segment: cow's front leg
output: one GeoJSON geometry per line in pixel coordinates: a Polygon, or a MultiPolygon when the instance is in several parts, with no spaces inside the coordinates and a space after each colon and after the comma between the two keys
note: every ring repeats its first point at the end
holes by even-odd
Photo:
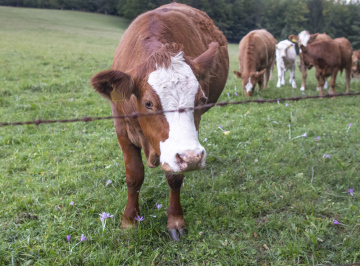
{"type": "Polygon", "coordinates": [[[323,92],[324,84],[325,80],[324,77],[316,72],[316,76],[318,83],[317,87],[319,91],[320,91],[319,96],[323,96],[324,95],[323,92]]]}
{"type": "Polygon", "coordinates": [[[125,138],[119,138],[119,140],[123,153],[126,171],[126,180],[128,192],[128,196],[126,208],[124,213],[121,228],[124,229],[137,227],[134,218],[140,215],[138,202],[139,192],[143,182],[144,178],[144,168],[141,157],[141,149],[132,144],[128,139],[124,137],[125,138]]]}
{"type": "Polygon", "coordinates": [[[185,226],[186,224],[183,215],[183,213],[180,201],[180,191],[184,176],[180,174],[181,175],[176,174],[166,173],[166,177],[168,184],[170,188],[170,198],[169,207],[167,213],[168,218],[167,227],[169,233],[172,238],[176,241],[178,241],[182,235],[186,234],[185,226]]]}
{"type": "Polygon", "coordinates": [[[296,86],[295,75],[295,65],[294,63],[290,70],[290,80],[292,81],[289,81],[291,84],[293,88],[294,88],[298,87],[296,86]]]}
{"type": "Polygon", "coordinates": [[[300,89],[301,91],[305,91],[306,87],[307,71],[305,66],[302,60],[300,60],[300,68],[302,75],[302,84],[300,89]]]}
{"type": "Polygon", "coordinates": [[[282,70],[279,66],[278,68],[278,77],[277,88],[280,88],[281,86],[282,71],[282,70]]]}
{"type": "Polygon", "coordinates": [[[281,75],[282,73],[281,78],[281,85],[285,85],[285,79],[286,69],[283,69],[281,75]]]}

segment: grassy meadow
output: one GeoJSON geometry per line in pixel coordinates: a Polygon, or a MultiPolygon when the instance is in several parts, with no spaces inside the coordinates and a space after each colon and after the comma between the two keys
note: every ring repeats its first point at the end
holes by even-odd
{"type": "MultiPolygon", "coordinates": [[[[360,97],[339,97],[334,99],[323,99],[267,104],[251,104],[213,108],[202,117],[199,139],[207,151],[207,166],[204,170],[187,174],[182,192],[182,202],[188,233],[180,242],[172,241],[166,231],[166,212],[169,199],[169,189],[163,172],[159,169],[146,169],[145,180],[140,195],[141,215],[145,217],[137,230],[124,231],[119,229],[127,198],[127,192],[122,154],[117,142],[112,121],[4,127],[0,129],[0,265],[271,265],[336,265],[360,261],[360,160],[360,97]],[[114,214],[114,219],[108,219],[104,232],[98,214],[103,212],[114,214]],[[289,123],[292,138],[305,134],[308,136],[289,140],[289,123]],[[226,135],[218,128],[220,124],[230,133],[226,135]],[[78,244],[83,233],[88,240],[78,244]],[[164,204],[159,211],[156,204],[164,204]],[[66,238],[71,235],[70,246],[66,238]],[[353,197],[349,192],[353,188],[353,197]]],[[[0,7],[0,122],[111,115],[110,104],[92,90],[89,84],[90,77],[97,72],[110,68],[116,47],[129,22],[117,17],[69,11],[28,9],[0,7]]],[[[231,72],[238,68],[237,44],[229,44],[231,62],[229,79],[220,101],[245,100],[240,83],[231,72]],[[238,96],[234,96],[236,84],[238,96]]],[[[300,96],[301,75],[297,67],[296,78],[298,89],[294,89],[288,84],[289,72],[286,77],[287,85],[276,89],[276,70],[267,90],[255,93],[254,98],[261,97],[266,99],[300,96]]],[[[318,95],[313,69],[309,74],[307,95],[318,95]]],[[[344,74],[338,77],[336,92],[345,92],[344,74]]],[[[360,82],[352,81],[351,92],[360,92],[360,82]]]]}

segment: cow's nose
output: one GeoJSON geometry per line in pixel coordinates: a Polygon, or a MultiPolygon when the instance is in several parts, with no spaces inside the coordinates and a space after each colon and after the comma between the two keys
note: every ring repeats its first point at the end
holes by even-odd
{"type": "Polygon", "coordinates": [[[176,160],[178,164],[181,171],[183,172],[188,171],[201,169],[204,165],[203,161],[205,153],[203,149],[201,152],[197,152],[190,150],[188,150],[181,153],[177,153],[176,156],[176,160]]]}

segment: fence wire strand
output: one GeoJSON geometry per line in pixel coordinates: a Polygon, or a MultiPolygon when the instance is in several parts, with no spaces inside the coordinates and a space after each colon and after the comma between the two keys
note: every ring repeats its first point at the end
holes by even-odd
{"type": "Polygon", "coordinates": [[[289,101],[296,101],[308,99],[328,98],[348,96],[359,96],[360,92],[355,93],[345,94],[337,94],[321,96],[316,96],[296,97],[286,98],[270,99],[266,100],[262,99],[253,100],[249,100],[230,102],[220,102],[201,105],[195,107],[187,108],[181,108],[174,110],[162,110],[153,112],[145,113],[140,113],[134,112],[130,114],[123,115],[117,116],[95,117],[91,117],[85,116],[82,118],[67,119],[51,120],[47,120],[39,119],[31,121],[19,122],[0,122],[0,127],[10,126],[29,125],[33,125],[48,124],[57,123],[84,122],[88,122],[101,120],[116,119],[125,119],[129,118],[134,119],[141,117],[159,115],[166,113],[180,112],[179,113],[192,111],[202,109],[210,108],[216,106],[224,107],[230,105],[236,105],[252,103],[259,103],[257,104],[266,103],[271,103],[289,101]]]}

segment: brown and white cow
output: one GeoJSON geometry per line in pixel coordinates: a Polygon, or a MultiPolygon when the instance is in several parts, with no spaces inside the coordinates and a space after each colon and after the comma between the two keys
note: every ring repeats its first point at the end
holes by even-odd
{"type": "MultiPolygon", "coordinates": [[[[110,101],[113,117],[134,112],[149,113],[161,110],[171,110],[196,106],[216,102],[224,87],[228,76],[229,62],[226,38],[207,15],[206,13],[182,4],[172,3],[145,13],[136,18],[125,32],[116,51],[111,70],[101,72],[92,77],[91,83],[95,90],[110,101]]],[[[114,119],[115,131],[123,153],[126,171],[126,179],[128,190],[128,199],[122,222],[121,228],[137,227],[135,219],[139,214],[138,195],[144,179],[144,168],[141,155],[141,148],[145,155],[148,167],[156,167],[160,165],[165,174],[170,190],[170,198],[167,227],[172,238],[176,240],[185,232],[185,222],[180,201],[180,191],[184,172],[205,168],[206,151],[198,140],[198,133],[201,116],[207,109],[201,109],[194,112],[176,112],[153,116],[145,116],[134,119],[114,119]]]]}
{"type": "MultiPolygon", "coordinates": [[[[310,44],[319,41],[328,41],[333,40],[325,33],[319,33],[311,34],[307,31],[304,30],[297,35],[291,35],[288,37],[290,41],[298,43],[298,47],[300,48],[301,44],[305,47],[310,44]]],[[[300,68],[302,75],[302,84],[300,90],[305,92],[306,86],[307,70],[312,68],[314,66],[313,65],[305,63],[304,62],[302,53],[302,49],[300,49],[299,50],[300,64],[300,68]]],[[[326,90],[327,86],[327,82],[325,81],[324,89],[325,88],[326,90]]],[[[320,90],[319,83],[316,89],[320,90]]]]}
{"type": "Polygon", "coordinates": [[[352,78],[358,79],[359,78],[360,68],[360,50],[354,50],[352,56],[352,78]]]}
{"type": "Polygon", "coordinates": [[[304,63],[314,65],[316,69],[316,77],[318,81],[320,88],[320,96],[323,96],[323,89],[325,81],[327,77],[331,76],[329,94],[335,94],[335,89],[336,77],[339,70],[341,71],[345,68],[345,76],[347,89],[345,93],[349,93],[350,87],[350,79],[352,63],[352,46],[350,42],[345,38],[339,38],[329,41],[315,42],[309,45],[305,46],[301,45],[300,47],[302,50],[304,63]]]}
{"type": "Polygon", "coordinates": [[[237,78],[241,78],[244,89],[245,96],[252,96],[254,90],[257,83],[259,84],[259,90],[267,87],[268,81],[271,77],[275,62],[275,52],[277,41],[269,32],[264,29],[252,31],[242,38],[239,44],[239,64],[240,72],[233,71],[237,78]]]}

